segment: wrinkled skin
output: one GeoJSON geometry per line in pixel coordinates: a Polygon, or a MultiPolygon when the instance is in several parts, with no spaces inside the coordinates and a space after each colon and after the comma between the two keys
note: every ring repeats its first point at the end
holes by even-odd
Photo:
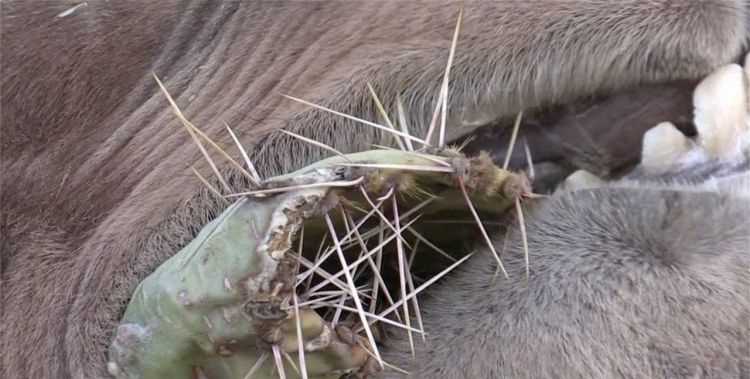
{"type": "MultiPolygon", "coordinates": [[[[2,235],[2,377],[100,377],[105,375],[106,349],[130,295],[139,281],[188,241],[222,207],[209,199],[189,170],[192,165],[208,176],[209,168],[174,117],[150,75],[158,74],[192,122],[229,147],[224,121],[234,128],[264,176],[285,172],[319,159],[325,153],[272,131],[283,127],[321,140],[349,153],[378,142],[390,143],[390,138],[281,98],[283,92],[370,119],[378,119],[364,83],[371,82],[389,108],[399,93],[405,101],[413,133],[422,134],[430,118],[459,5],[439,2],[391,3],[196,2],[91,2],[68,12],[70,3],[11,1],[2,4],[2,217],[0,224],[2,235]]],[[[521,110],[610,95],[625,89],[635,91],[620,99],[638,99],[651,93],[647,84],[697,79],[719,65],[737,59],[745,43],[746,19],[742,1],[587,1],[468,3],[451,83],[449,138],[456,138],[481,125],[504,122],[521,110]]],[[[621,125],[630,142],[657,122],[689,112],[689,92],[675,90],[678,94],[652,102],[650,116],[621,125]]],[[[576,164],[570,156],[587,152],[548,149],[544,139],[531,147],[543,160],[576,164]]],[[[629,102],[610,101],[614,108],[593,113],[598,126],[611,129],[629,102]]],[[[563,112],[544,121],[553,125],[570,113],[563,112]]],[[[623,164],[600,161],[603,171],[623,164]]]]}

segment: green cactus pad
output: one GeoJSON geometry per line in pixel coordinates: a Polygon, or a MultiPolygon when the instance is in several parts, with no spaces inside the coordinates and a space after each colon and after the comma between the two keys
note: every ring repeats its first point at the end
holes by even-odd
{"type": "MultiPolygon", "coordinates": [[[[529,187],[524,177],[497,168],[486,155],[469,159],[456,152],[447,150],[435,155],[389,150],[373,150],[324,160],[295,172],[270,179],[232,204],[218,217],[203,228],[195,239],[159,267],[138,286],[122,319],[109,352],[109,370],[117,378],[156,378],[199,377],[200,372],[211,378],[243,378],[258,363],[252,378],[278,378],[272,346],[278,347],[287,377],[299,377],[298,356],[297,320],[292,301],[301,262],[296,249],[300,232],[304,226],[303,257],[313,262],[320,241],[328,232],[324,218],[327,213],[341,231],[350,226],[342,215],[348,212],[353,220],[370,209],[374,199],[393,193],[400,207],[405,211],[429,198],[435,199],[419,211],[423,219],[471,219],[459,182],[464,185],[477,209],[484,215],[497,215],[507,210],[529,187]]],[[[323,310],[304,306],[299,310],[308,378],[334,378],[347,371],[368,369],[374,364],[365,349],[372,350],[367,338],[353,332],[357,325],[332,324],[323,310]]],[[[469,235],[477,231],[476,225],[459,228],[451,226],[448,234],[440,224],[419,223],[414,226],[430,241],[448,251],[462,250],[469,235]]],[[[426,255],[429,245],[422,245],[426,255]]]]}

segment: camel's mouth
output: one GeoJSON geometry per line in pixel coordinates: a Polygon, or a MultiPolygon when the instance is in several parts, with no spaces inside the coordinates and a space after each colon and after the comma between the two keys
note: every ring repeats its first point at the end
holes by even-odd
{"type": "MultiPolygon", "coordinates": [[[[389,337],[396,333],[412,347],[430,336],[424,325],[418,296],[433,285],[451,286],[450,275],[474,254],[491,254],[497,278],[508,277],[502,259],[521,261],[520,251],[525,254],[526,276],[530,275],[523,209],[534,212],[533,202],[546,200],[528,180],[545,163],[558,168],[535,176],[555,188],[570,169],[583,169],[613,176],[640,160],[637,172],[684,174],[686,161],[691,164],[687,174],[722,174],[729,179],[719,184],[747,192],[747,176],[731,177],[734,172],[747,170],[750,144],[745,84],[736,79],[743,71],[733,65],[704,80],[695,90],[696,128],[701,133],[692,141],[669,122],[651,128],[661,117],[670,117],[691,133],[695,133],[683,108],[693,85],[681,83],[637,89],[587,103],[563,106],[534,115],[510,129],[485,127],[451,144],[400,149],[384,148],[345,155],[326,145],[335,155],[292,173],[264,180],[247,172],[236,174],[253,183],[251,191],[224,196],[211,187],[217,199],[234,201],[181,250],[141,283],[133,296],[110,349],[110,372],[119,377],[186,376],[221,378],[334,377],[350,373],[369,374],[383,369],[401,371],[387,361],[389,337]],[[508,255],[489,238],[518,225],[522,249],[508,255]],[[727,92],[740,94],[722,102],[709,101],[727,92]],[[695,153],[705,158],[705,170],[696,165],[695,153]],[[506,149],[505,140],[517,141],[506,149]]],[[[511,269],[513,280],[524,273],[511,269]]]]}
{"type": "MultiPolygon", "coordinates": [[[[146,371],[170,376],[205,375],[216,378],[295,376],[326,377],[357,371],[365,374],[386,368],[395,370],[379,351],[393,329],[408,334],[410,345],[425,336],[418,295],[462,264],[480,246],[493,255],[498,278],[508,275],[490,237],[517,220],[523,233],[523,203],[556,187],[572,170],[583,169],[605,177],[615,176],[638,162],[642,134],[661,121],[670,120],[689,129],[692,83],[675,83],[630,89],[611,96],[579,100],[575,103],[529,112],[525,118],[517,117],[511,128],[507,119],[478,129],[452,143],[444,142],[448,69],[442,89],[442,125],[433,122],[423,137],[398,131],[394,124],[380,125],[343,115],[392,134],[402,149],[383,148],[346,155],[329,146],[286,130],[285,134],[334,153],[332,157],[280,177],[261,180],[243,150],[247,168],[226,156],[252,186],[252,191],[227,195],[205,182],[213,194],[233,203],[189,243],[141,283],[132,298],[110,349],[110,371],[118,377],[141,376],[146,371]]],[[[162,86],[177,115],[191,134],[215,145],[185,118],[162,86]]],[[[383,114],[385,110],[373,92],[373,98],[383,114]]],[[[336,111],[295,99],[324,111],[336,111]]]]}
{"type": "MultiPolygon", "coordinates": [[[[694,136],[696,132],[692,120],[692,92],[696,82],[673,82],[664,84],[643,86],[619,91],[609,95],[588,98],[569,103],[543,109],[529,109],[524,112],[516,143],[509,160],[509,168],[516,171],[523,170],[532,177],[534,191],[544,193],[551,191],[567,176],[577,170],[585,170],[604,178],[617,178],[631,169],[639,162],[642,137],[647,130],[661,122],[671,120],[686,136],[694,136]]],[[[495,162],[502,164],[507,157],[512,135],[512,118],[483,126],[458,139],[455,144],[466,144],[466,155],[473,155],[483,151],[488,152],[495,162]]]]}
{"type": "Polygon", "coordinates": [[[318,374],[363,370],[367,372],[389,367],[379,351],[390,330],[409,333],[411,342],[425,338],[417,295],[445,277],[479,247],[488,246],[496,256],[497,276],[505,275],[500,252],[494,251],[489,238],[517,219],[521,202],[533,194],[528,179],[534,180],[533,193],[552,191],[571,171],[581,168],[611,176],[637,162],[641,134],[660,118],[683,113],[686,101],[689,108],[691,84],[678,83],[633,90],[622,94],[536,112],[522,120],[513,150],[508,148],[514,128],[485,125],[447,146],[459,146],[461,151],[443,148],[418,151],[378,150],[331,158],[296,172],[257,183],[250,193],[227,197],[236,202],[202,230],[195,239],[142,283],[133,298],[110,350],[110,370],[117,374],[141,369],[145,363],[165,365],[164,371],[173,373],[188,367],[218,378],[235,378],[237,372],[252,372],[260,377],[278,377],[280,370],[300,370],[299,365],[291,365],[301,349],[307,353],[306,369],[318,374]],[[172,328],[159,328],[158,339],[171,341],[168,345],[154,345],[153,324],[166,325],[163,320],[178,320],[172,328]],[[175,364],[164,364],[164,348],[179,356],[175,364]],[[616,120],[621,128],[611,128],[616,120]]]}

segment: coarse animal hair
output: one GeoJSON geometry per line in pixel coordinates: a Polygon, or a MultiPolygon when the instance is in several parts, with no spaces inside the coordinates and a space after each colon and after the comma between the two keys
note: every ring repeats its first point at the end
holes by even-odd
{"type": "MultiPolygon", "coordinates": [[[[365,130],[327,114],[287,102],[278,93],[288,93],[365,118],[376,118],[365,84],[369,81],[390,109],[399,94],[405,101],[409,124],[415,134],[424,130],[435,100],[455,16],[462,2],[218,2],[203,0],[144,2],[85,2],[72,8],[67,1],[33,2],[19,0],[2,2],[1,102],[2,194],[2,247],[2,377],[100,377],[105,375],[106,350],[126,301],[139,281],[189,239],[220,207],[203,196],[187,167],[207,168],[150,77],[158,73],[193,122],[221,142],[227,142],[222,120],[234,127],[264,176],[281,173],[317,160],[323,153],[273,131],[284,128],[315,138],[347,153],[387,139],[377,131],[365,130]]],[[[716,0],[695,1],[643,0],[520,1],[466,2],[464,26],[452,78],[450,103],[452,139],[475,127],[516,113],[522,109],[552,105],[649,83],[698,78],[741,54],[747,38],[747,11],[744,1],[716,0]]]]}
{"type": "MultiPolygon", "coordinates": [[[[507,238],[496,239],[496,249],[504,252],[502,258],[512,280],[497,279],[491,256],[485,251],[475,255],[463,268],[432,291],[421,304],[428,343],[419,345],[413,360],[404,339],[397,339],[384,349],[385,359],[417,378],[485,378],[678,377],[741,378],[750,373],[750,251],[749,200],[724,193],[658,189],[642,185],[637,188],[611,187],[565,192],[526,210],[526,225],[531,275],[524,280],[525,264],[520,233],[515,227],[507,238]]],[[[390,372],[382,377],[401,377],[390,372]]]]}

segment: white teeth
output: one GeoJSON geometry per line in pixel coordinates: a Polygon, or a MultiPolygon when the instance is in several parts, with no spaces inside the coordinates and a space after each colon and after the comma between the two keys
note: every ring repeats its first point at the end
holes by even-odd
{"type": "Polygon", "coordinates": [[[746,72],[738,65],[733,64],[720,68],[702,81],[695,90],[693,99],[694,105],[694,122],[699,135],[699,142],[706,154],[714,158],[729,159],[742,153],[742,146],[748,126],[747,120],[748,114],[747,81],[746,72]]]}
{"type": "Polygon", "coordinates": [[[595,188],[604,186],[606,182],[597,176],[587,171],[583,170],[578,170],[573,173],[566,178],[561,187],[561,191],[571,191],[590,188],[595,188]]]}
{"type": "Polygon", "coordinates": [[[693,145],[691,141],[670,122],[663,122],[648,130],[643,136],[641,162],[643,169],[650,173],[661,173],[666,171],[675,165],[684,156],[690,151],[693,145]]]}
{"type": "Polygon", "coordinates": [[[117,376],[120,374],[120,370],[118,365],[114,362],[111,362],[111,361],[107,363],[107,369],[109,374],[116,377],[117,376]]]}

